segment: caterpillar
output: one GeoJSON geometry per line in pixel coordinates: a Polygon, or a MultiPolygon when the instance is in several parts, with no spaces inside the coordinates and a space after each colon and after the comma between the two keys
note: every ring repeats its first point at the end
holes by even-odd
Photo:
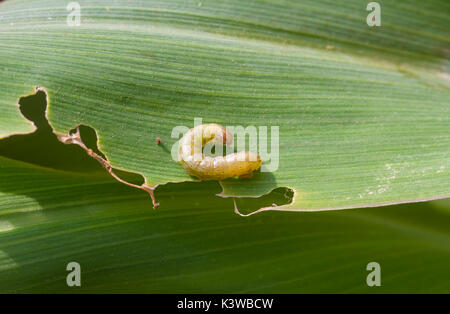
{"type": "Polygon", "coordinates": [[[227,145],[231,144],[233,140],[233,135],[224,127],[218,124],[203,124],[190,129],[179,141],[178,159],[189,174],[197,177],[202,180],[221,180],[232,177],[251,177],[254,171],[260,168],[262,161],[259,155],[248,151],[243,151],[223,156],[212,157],[203,155],[203,147],[210,142],[227,145]]]}

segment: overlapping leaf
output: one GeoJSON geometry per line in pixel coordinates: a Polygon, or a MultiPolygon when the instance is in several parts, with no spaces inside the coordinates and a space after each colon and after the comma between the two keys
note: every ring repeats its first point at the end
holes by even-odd
{"type": "MultiPolygon", "coordinates": [[[[359,292],[450,292],[448,266],[450,259],[449,211],[446,203],[413,204],[371,209],[361,209],[315,213],[281,213],[267,212],[246,219],[233,214],[231,200],[217,198],[214,194],[221,190],[215,182],[170,184],[157,191],[162,206],[155,211],[144,192],[120,184],[103,172],[97,174],[73,173],[45,168],[0,157],[0,292],[73,292],[233,293],[359,292]],[[369,288],[366,283],[366,264],[374,261],[380,263],[382,270],[382,287],[369,288]],[[78,262],[81,267],[81,287],[68,287],[66,283],[66,267],[69,262],[78,262]]],[[[253,206],[267,206],[260,199],[253,206]]]]}

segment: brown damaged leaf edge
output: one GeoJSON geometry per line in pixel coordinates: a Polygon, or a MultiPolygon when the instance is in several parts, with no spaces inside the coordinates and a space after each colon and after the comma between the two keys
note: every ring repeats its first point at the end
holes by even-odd
{"type": "Polygon", "coordinates": [[[65,144],[74,144],[79,146],[84,149],[89,156],[97,160],[109,173],[112,176],[118,181],[126,185],[136,188],[141,189],[149,193],[152,200],[153,206],[154,209],[158,208],[159,204],[156,200],[154,195],[154,191],[158,185],[152,187],[145,185],[147,184],[138,185],[128,182],[122,179],[114,173],[113,168],[108,161],[96,153],[91,149],[86,146],[81,139],[79,127],[77,127],[75,133],[66,135],[57,134],[54,132],[57,136],[58,140],[65,144]]]}
{"type": "Polygon", "coordinates": [[[39,87],[35,87],[34,91],[29,94],[22,96],[18,97],[16,104],[17,110],[18,112],[26,122],[30,125],[32,129],[28,132],[16,132],[4,134],[0,134],[0,140],[8,138],[12,136],[19,135],[25,135],[30,134],[36,131],[37,128],[35,127],[34,123],[28,120],[23,114],[20,109],[20,99],[25,97],[34,96],[37,92],[42,91],[47,95],[43,89],[39,87]]]}
{"type": "MultiPolygon", "coordinates": [[[[158,185],[153,186],[149,186],[145,184],[139,185],[134,184],[121,179],[118,175],[114,173],[114,169],[107,160],[102,157],[86,146],[81,139],[79,127],[77,125],[75,133],[65,135],[63,134],[58,134],[52,127],[52,131],[56,136],[59,141],[65,144],[74,144],[80,146],[91,157],[95,159],[107,170],[110,175],[118,181],[128,186],[143,190],[147,192],[150,195],[154,209],[158,208],[160,204],[156,200],[154,195],[154,191],[158,185]]],[[[45,111],[45,116],[50,125],[51,124],[48,118],[48,110],[50,102],[48,94],[45,88],[38,86],[35,89],[35,94],[40,91],[44,93],[46,97],[46,101],[47,105],[45,111]]]]}
{"type": "MultiPolygon", "coordinates": [[[[76,127],[76,133],[65,135],[56,133],[53,128],[52,131],[55,134],[59,141],[65,144],[75,144],[84,149],[89,156],[97,160],[108,172],[113,177],[118,181],[126,185],[146,191],[151,197],[154,209],[158,208],[159,204],[155,199],[154,192],[158,185],[153,186],[149,186],[145,184],[137,185],[124,180],[114,173],[114,169],[107,160],[88,148],[82,141],[80,136],[79,127],[76,127]]],[[[400,204],[431,201],[450,198],[450,195],[445,195],[441,196],[433,197],[422,199],[404,200],[391,202],[367,204],[355,206],[337,207],[330,207],[318,209],[314,209],[313,211],[322,211],[337,210],[359,208],[365,208],[383,206],[387,206],[400,204]]],[[[280,206],[276,204],[256,210],[247,214],[242,214],[237,207],[235,200],[236,196],[227,196],[223,192],[216,195],[224,198],[233,197],[234,209],[235,213],[243,217],[247,217],[264,211],[299,211],[288,207],[293,204],[298,194],[296,190],[292,188],[287,188],[293,192],[293,196],[291,202],[280,206]]],[[[34,92],[20,97],[21,98],[34,95],[39,92],[43,92],[45,95],[47,105],[45,111],[45,116],[51,127],[50,121],[48,119],[49,97],[46,89],[40,86],[36,86],[34,92]]],[[[301,211],[308,212],[311,210],[305,209],[301,211]]],[[[264,195],[254,196],[256,198],[264,195]]],[[[17,134],[9,134],[9,136],[15,135],[17,134]]],[[[266,195],[272,192],[270,190],[266,195]]],[[[24,134],[30,134],[31,132],[24,134]]]]}
{"type": "MultiPolygon", "coordinates": [[[[76,130],[74,133],[69,131],[68,135],[57,133],[52,127],[52,131],[60,142],[64,144],[72,144],[80,146],[88,155],[96,160],[107,170],[110,175],[118,181],[128,186],[146,191],[150,195],[154,209],[158,208],[160,204],[156,200],[154,192],[158,185],[153,186],[149,186],[144,183],[141,185],[134,184],[126,181],[121,178],[115,173],[113,168],[107,159],[104,158],[85,145],[81,137],[79,125],[74,128],[76,130]]],[[[34,89],[34,93],[19,97],[19,99],[26,97],[35,95],[39,92],[43,92],[46,100],[45,117],[51,127],[51,124],[48,118],[48,112],[50,101],[47,90],[41,86],[36,86],[34,89]]],[[[285,205],[279,206],[275,204],[271,206],[261,208],[253,212],[246,214],[242,214],[238,209],[236,204],[235,197],[233,197],[234,207],[235,213],[243,217],[247,217],[263,211],[274,210],[281,210],[279,209],[285,205]]],[[[250,173],[260,167],[261,161],[258,156],[257,162],[257,167],[252,168],[250,173]]],[[[221,193],[216,195],[224,198],[231,197],[221,193]]],[[[161,139],[157,137],[156,141],[158,145],[161,143],[161,139]]],[[[220,180],[220,178],[203,178],[203,180],[214,179],[220,180]]],[[[295,197],[295,189],[289,189],[294,192],[294,196],[291,201],[291,204],[295,197]]],[[[251,175],[242,175],[242,177],[251,177],[251,175]]],[[[228,135],[228,139],[232,138],[230,133],[228,135]]],[[[244,154],[249,152],[240,152],[244,154]]],[[[273,191],[269,191],[266,195],[273,191]]],[[[255,196],[255,198],[263,196],[255,196]]],[[[24,117],[24,120],[29,120],[24,117]]],[[[18,103],[18,109],[20,106],[18,103]]],[[[225,135],[223,139],[226,139],[225,135]]],[[[31,124],[35,127],[33,123],[31,124]]],[[[97,133],[95,129],[93,130],[97,133]]]]}
{"type": "MultiPolygon", "coordinates": [[[[295,200],[297,194],[296,190],[288,187],[285,187],[286,191],[291,191],[293,195],[291,196],[289,204],[281,205],[282,206],[275,204],[275,203],[270,206],[264,207],[257,210],[249,213],[247,214],[242,214],[239,210],[236,203],[236,197],[233,197],[234,211],[237,214],[242,217],[248,217],[261,212],[266,211],[283,211],[285,206],[293,203],[295,200]]],[[[220,193],[216,195],[222,197],[224,198],[229,197],[225,195],[224,196],[223,191],[220,193]]],[[[274,188],[265,195],[269,194],[275,190],[274,188]]],[[[285,197],[288,198],[286,194],[285,192],[285,197]]]]}

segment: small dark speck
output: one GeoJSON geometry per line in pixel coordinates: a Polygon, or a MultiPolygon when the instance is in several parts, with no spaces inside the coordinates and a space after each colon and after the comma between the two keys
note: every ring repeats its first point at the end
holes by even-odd
{"type": "Polygon", "coordinates": [[[159,137],[157,137],[156,140],[157,145],[160,145],[162,141],[163,140],[159,137]]]}

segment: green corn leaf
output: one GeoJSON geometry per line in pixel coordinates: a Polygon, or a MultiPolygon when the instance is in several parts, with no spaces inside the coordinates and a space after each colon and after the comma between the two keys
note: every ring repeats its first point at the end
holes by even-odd
{"type": "MultiPolygon", "coordinates": [[[[311,213],[287,213],[267,212],[245,218],[233,214],[231,200],[217,198],[214,194],[221,190],[215,182],[168,184],[157,193],[162,206],[154,211],[145,193],[119,183],[103,172],[87,174],[47,168],[0,157],[0,292],[62,292],[66,293],[87,292],[214,293],[377,292],[449,292],[450,235],[449,231],[450,215],[446,201],[400,205],[381,208],[311,213]],[[69,287],[66,283],[66,265],[71,262],[78,262],[81,268],[81,287],[69,287]],[[375,261],[381,265],[381,287],[368,287],[366,265],[375,261]]],[[[267,200],[257,199],[250,202],[238,201],[238,205],[252,207],[267,206],[267,200]]],[[[272,193],[271,198],[284,197],[272,193]]]]}
{"type": "Polygon", "coordinates": [[[79,26],[70,26],[67,21],[70,12],[62,1],[10,1],[0,3],[0,134],[4,137],[14,134],[30,132],[34,127],[20,115],[17,104],[19,97],[33,93],[33,88],[40,85],[47,93],[49,102],[47,116],[56,134],[65,134],[79,125],[91,126],[98,134],[99,148],[113,167],[142,175],[148,186],[195,180],[171,157],[170,151],[177,138],[171,138],[171,132],[177,126],[193,127],[194,117],[201,117],[205,123],[213,122],[228,125],[279,127],[279,166],[276,171],[257,174],[253,180],[227,180],[222,183],[224,196],[259,196],[279,187],[291,188],[295,194],[293,202],[276,209],[313,210],[358,207],[446,197],[450,190],[450,114],[448,82],[449,21],[447,1],[382,1],[382,26],[370,27],[366,24],[367,2],[356,0],[338,4],[331,1],[112,1],[79,1],[81,17],[79,26]],[[163,145],[154,144],[157,137],[161,138],[163,145]]]}

